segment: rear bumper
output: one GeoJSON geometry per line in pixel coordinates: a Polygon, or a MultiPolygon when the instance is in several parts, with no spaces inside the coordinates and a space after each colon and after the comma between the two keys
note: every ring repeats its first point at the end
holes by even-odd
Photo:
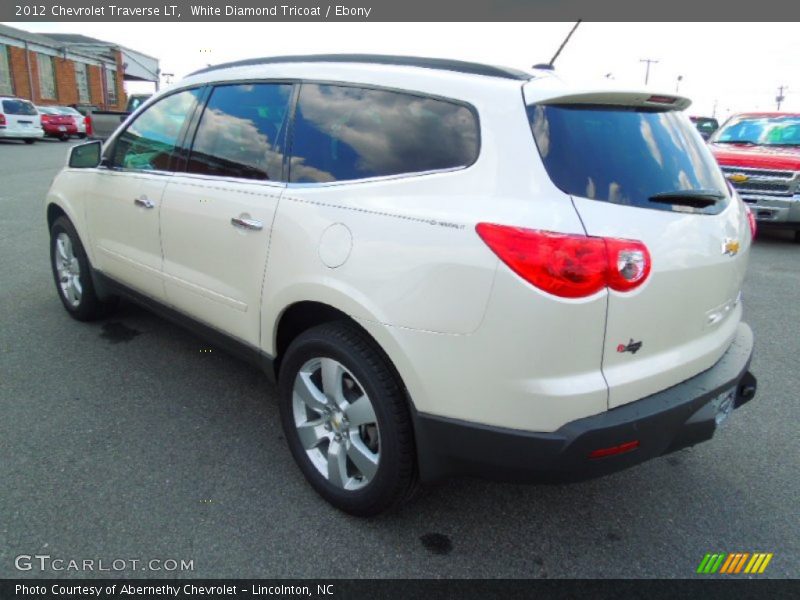
{"type": "Polygon", "coordinates": [[[75,135],[79,132],[75,126],[63,126],[66,129],[62,130],[60,128],[61,126],[53,125],[55,126],[49,126],[44,128],[45,135],[52,137],[61,137],[67,135],[75,135]]]}
{"type": "Polygon", "coordinates": [[[40,139],[44,137],[44,131],[40,128],[0,128],[0,139],[40,139]]]}
{"type": "Polygon", "coordinates": [[[748,194],[744,192],[740,192],[741,197],[749,206],[760,226],[790,229],[800,229],[800,196],[796,195],[783,198],[748,194]]]}
{"type": "Polygon", "coordinates": [[[418,413],[414,415],[421,479],[431,481],[455,474],[475,475],[491,479],[518,481],[575,481],[604,475],[710,439],[715,433],[718,408],[715,401],[726,391],[734,389],[734,407],[738,408],[755,396],[756,380],[748,371],[753,349],[753,335],[749,327],[743,323],[738,326],[734,341],[720,360],[708,370],[666,390],[597,415],[572,421],[551,433],[539,433],[499,428],[418,413]],[[590,453],[600,449],[613,448],[636,441],[636,448],[627,452],[601,458],[590,458],[590,453]]]}

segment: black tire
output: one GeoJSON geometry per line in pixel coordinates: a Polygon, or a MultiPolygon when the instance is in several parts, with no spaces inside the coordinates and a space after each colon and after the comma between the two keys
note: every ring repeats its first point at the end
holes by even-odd
{"type": "Polygon", "coordinates": [[[24,139],[25,144],[34,144],[36,140],[34,139],[24,139]]]}
{"type": "Polygon", "coordinates": [[[68,134],[66,134],[59,137],[59,140],[63,142],[69,141],[70,137],[68,134]]]}
{"type": "Polygon", "coordinates": [[[87,136],[87,134],[85,133],[79,133],[78,136],[78,138],[82,140],[86,138],[87,136]]]}
{"type": "Polygon", "coordinates": [[[91,266],[79,237],[71,221],[65,216],[60,216],[54,223],[51,229],[50,254],[51,268],[58,295],[64,307],[71,316],[80,321],[92,321],[106,316],[112,312],[118,303],[118,297],[112,297],[102,300],[97,296],[91,274],[91,266]],[[79,268],[78,280],[82,290],[77,304],[73,305],[67,297],[61,287],[58,270],[56,265],[57,241],[61,234],[68,236],[72,247],[72,252],[77,261],[79,268]]]}
{"type": "Polygon", "coordinates": [[[794,233],[794,239],[795,243],[799,243],[800,245],[800,230],[796,230],[794,233]]]}
{"type": "Polygon", "coordinates": [[[286,350],[279,373],[279,405],[283,429],[292,455],[308,481],[321,496],[336,508],[355,516],[372,516],[398,507],[413,496],[417,488],[418,476],[412,422],[404,390],[398,376],[381,350],[372,339],[356,327],[345,322],[332,322],[315,327],[299,335],[286,350]],[[363,487],[355,490],[346,490],[331,483],[314,465],[302,445],[295,423],[293,408],[293,390],[296,376],[304,364],[316,358],[333,358],[352,374],[371,401],[379,431],[380,456],[376,473],[363,487]]]}

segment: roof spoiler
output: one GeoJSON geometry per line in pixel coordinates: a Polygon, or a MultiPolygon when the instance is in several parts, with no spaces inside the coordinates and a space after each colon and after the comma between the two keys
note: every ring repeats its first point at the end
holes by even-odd
{"type": "Polygon", "coordinates": [[[587,91],[543,98],[534,102],[538,104],[576,104],[599,105],[611,105],[652,108],[664,110],[684,110],[692,104],[690,99],[672,94],[662,94],[658,93],[597,90],[598,91],[587,91]]]}

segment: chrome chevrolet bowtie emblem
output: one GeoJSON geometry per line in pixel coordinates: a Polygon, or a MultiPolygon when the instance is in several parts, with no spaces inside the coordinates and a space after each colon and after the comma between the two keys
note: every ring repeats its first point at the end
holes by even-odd
{"type": "Polygon", "coordinates": [[[743,183],[749,180],[749,178],[746,174],[742,173],[734,173],[727,176],[727,178],[734,183],[743,183]]]}
{"type": "Polygon", "coordinates": [[[738,252],[740,247],[740,243],[736,240],[727,238],[723,241],[722,248],[722,254],[730,256],[735,256],[738,252]]]}

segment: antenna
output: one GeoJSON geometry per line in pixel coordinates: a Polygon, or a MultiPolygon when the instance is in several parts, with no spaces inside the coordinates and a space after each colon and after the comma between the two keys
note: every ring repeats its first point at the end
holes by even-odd
{"type": "Polygon", "coordinates": [[[564,48],[572,36],[575,31],[582,21],[583,20],[579,19],[572,28],[563,41],[556,52],[547,65],[552,69],[555,61],[561,53],[564,48]]]}

